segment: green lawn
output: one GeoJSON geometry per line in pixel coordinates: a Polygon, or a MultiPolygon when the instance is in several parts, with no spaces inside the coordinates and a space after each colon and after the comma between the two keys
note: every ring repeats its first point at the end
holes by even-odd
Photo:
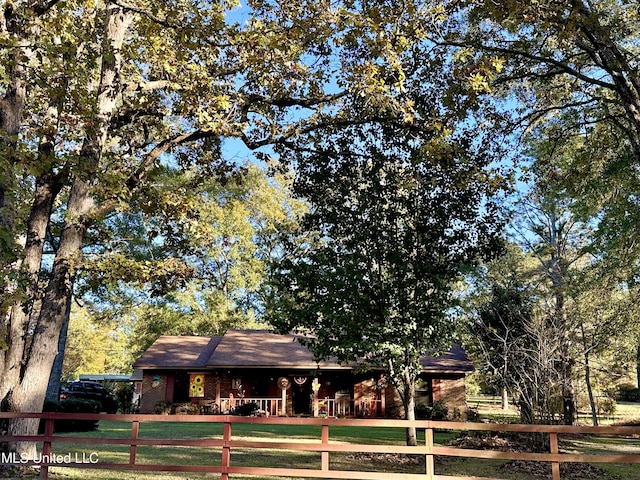
{"type": "MultiPolygon", "coordinates": [[[[157,463],[187,465],[220,465],[221,452],[219,447],[140,446],[137,453],[137,463],[157,463]]],[[[489,477],[511,480],[534,480],[545,478],[504,468],[505,461],[455,458],[436,458],[436,473],[442,475],[489,477]]],[[[51,480],[132,480],[136,479],[193,480],[218,478],[218,474],[189,473],[137,472],[72,468],[50,467],[51,480]]],[[[232,465],[298,468],[320,468],[320,453],[315,452],[237,449],[232,452],[232,465]]],[[[330,453],[330,469],[418,473],[424,472],[424,458],[410,459],[403,457],[390,458],[345,453],[330,453]]],[[[301,425],[267,425],[233,424],[233,440],[265,439],[277,441],[317,442],[320,437],[320,427],[301,425]]],[[[222,439],[222,424],[178,423],[174,424],[160,422],[140,424],[140,438],[167,438],[222,439]]],[[[359,428],[332,426],[330,430],[330,442],[403,445],[405,432],[399,428],[359,428]]],[[[562,451],[597,453],[608,451],[640,454],[640,439],[584,438],[561,440],[562,451]]],[[[129,446],[104,446],[59,443],[54,445],[54,453],[88,455],[97,451],[100,461],[124,463],[128,462],[129,446]]],[[[130,438],[130,423],[101,420],[98,431],[79,434],[67,434],[95,437],[130,438]]],[[[609,479],[640,480],[640,464],[602,465],[600,467],[609,474],[609,479]]],[[[453,437],[453,433],[437,432],[435,442],[444,445],[453,437]]],[[[279,477],[246,477],[233,475],[234,479],[274,480],[279,477]]],[[[420,433],[419,441],[424,443],[424,433],[420,433]]]]}

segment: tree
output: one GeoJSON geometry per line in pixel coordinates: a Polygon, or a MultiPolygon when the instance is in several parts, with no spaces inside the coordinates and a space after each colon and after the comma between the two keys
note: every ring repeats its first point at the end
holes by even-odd
{"type": "Polygon", "coordinates": [[[568,292],[573,277],[572,272],[584,259],[587,252],[588,238],[588,229],[573,215],[565,198],[550,191],[539,178],[535,188],[522,203],[520,214],[521,222],[516,228],[523,247],[537,258],[540,266],[540,274],[548,286],[546,297],[547,317],[551,331],[555,332],[560,340],[559,344],[557,369],[559,377],[562,381],[562,392],[564,411],[564,423],[569,424],[577,424],[578,416],[573,377],[575,360],[573,353],[573,347],[577,326],[569,321],[567,310],[569,298],[568,292]]]}
{"type": "Polygon", "coordinates": [[[502,394],[502,408],[506,411],[509,407],[509,393],[513,398],[520,394],[521,379],[514,378],[515,368],[513,364],[520,358],[519,352],[526,344],[527,328],[534,313],[533,286],[523,280],[530,274],[531,267],[525,268],[525,262],[529,261],[517,245],[508,245],[503,255],[477,270],[468,280],[472,290],[467,307],[470,313],[469,334],[469,351],[474,353],[480,360],[479,372],[485,375],[487,383],[497,388],[502,394]]]}
{"type": "Polygon", "coordinates": [[[472,3],[465,2],[449,4],[452,10],[458,10],[458,14],[447,17],[443,36],[435,41],[459,48],[457,56],[462,62],[458,71],[464,80],[482,82],[487,89],[517,100],[514,120],[521,125],[530,126],[541,120],[552,120],[561,111],[570,118],[573,129],[600,125],[603,131],[609,129],[633,152],[636,165],[640,157],[640,78],[638,74],[638,10],[636,2],[600,0],[595,1],[573,0],[569,2],[504,0],[505,1],[472,3]]]}
{"type": "MultiPolygon", "coordinates": [[[[345,124],[339,106],[360,94],[370,81],[358,75],[367,59],[354,55],[357,40],[334,49],[339,33],[376,39],[367,29],[379,30],[379,24],[360,23],[357,8],[328,9],[320,4],[309,9],[258,2],[243,26],[226,20],[225,4],[175,0],[148,5],[135,1],[88,4],[71,0],[26,2],[0,1],[0,36],[7,61],[0,68],[0,145],[3,176],[0,180],[1,301],[4,338],[0,358],[0,397],[3,407],[12,411],[40,411],[61,330],[67,321],[76,278],[86,265],[85,255],[100,242],[100,222],[112,215],[124,213],[135,202],[150,214],[158,206],[153,201],[163,192],[162,177],[165,166],[195,171],[197,180],[215,176],[225,164],[221,147],[225,138],[240,138],[251,148],[285,142],[299,134],[332,124],[345,124]],[[343,80],[337,90],[335,80],[338,76],[343,80]]],[[[150,274],[160,273],[169,280],[188,275],[183,262],[162,260],[146,266],[150,274]]],[[[368,92],[368,98],[400,110],[405,103],[387,88],[368,92]]],[[[23,434],[35,431],[37,420],[11,421],[10,434],[23,434]]],[[[375,61],[387,65],[396,50],[380,51],[375,61]]],[[[33,444],[11,447],[26,455],[33,455],[33,444]]],[[[177,202],[170,210],[173,215],[185,215],[184,206],[177,202]]]]}
{"type": "MultiPolygon", "coordinates": [[[[106,322],[102,319],[95,319],[87,309],[76,307],[72,311],[69,327],[68,343],[64,357],[64,367],[62,373],[62,378],[69,380],[77,379],[80,373],[106,374],[116,374],[131,373],[131,362],[129,357],[126,353],[127,339],[122,332],[114,328],[113,322],[106,322]]],[[[55,400],[58,400],[57,391],[55,400]]]]}
{"type": "Polygon", "coordinates": [[[470,352],[476,356],[488,380],[516,399],[522,423],[555,423],[562,412],[562,377],[558,369],[561,347],[561,336],[549,318],[547,310],[541,304],[545,303],[547,294],[544,286],[538,285],[537,261],[531,253],[526,253],[517,245],[511,244],[504,255],[486,264],[471,280],[472,292],[468,302],[470,352]]]}
{"type": "MultiPolygon", "coordinates": [[[[415,386],[422,369],[419,359],[428,352],[437,353],[450,346],[455,325],[452,312],[455,308],[454,282],[481,257],[490,255],[498,248],[495,239],[499,226],[489,195],[494,191],[481,157],[475,157],[468,142],[444,141],[436,149],[428,140],[411,140],[411,135],[398,129],[373,127],[336,140],[325,154],[312,154],[299,163],[294,190],[310,203],[310,212],[303,218],[301,228],[314,234],[315,238],[300,255],[278,264],[276,278],[283,293],[269,318],[280,332],[300,331],[309,334],[307,342],[317,359],[334,357],[343,362],[356,362],[365,367],[384,367],[389,380],[397,389],[403,402],[405,418],[415,419],[415,386]]],[[[407,444],[416,444],[415,431],[408,429],[407,444]]]]}
{"type": "Polygon", "coordinates": [[[633,363],[637,344],[638,327],[637,312],[637,289],[619,284],[616,278],[609,276],[597,261],[580,273],[578,283],[570,291],[574,306],[569,312],[571,322],[579,326],[578,337],[581,349],[584,378],[591,410],[593,424],[598,426],[598,413],[600,409],[594,394],[594,377],[595,389],[599,389],[598,396],[613,402],[617,385],[625,376],[629,364],[633,363]]]}
{"type": "MultiPolygon", "coordinates": [[[[286,255],[277,240],[292,230],[305,206],[301,202],[291,197],[288,175],[275,174],[269,179],[265,170],[255,165],[248,165],[245,171],[223,182],[211,180],[197,192],[192,192],[194,200],[189,209],[189,215],[174,223],[172,228],[180,231],[174,238],[173,245],[164,246],[169,250],[176,249],[175,255],[184,259],[191,269],[190,279],[185,283],[167,289],[160,295],[153,295],[153,285],[129,283],[123,292],[115,284],[112,292],[122,298],[109,309],[112,315],[127,318],[123,323],[130,325],[132,354],[136,355],[147,349],[160,335],[222,335],[228,328],[250,328],[264,326],[264,310],[269,294],[267,263],[274,258],[286,255]],[[145,303],[128,301],[132,287],[135,295],[147,298],[145,303]]],[[[104,261],[117,264],[119,258],[129,258],[121,252],[111,251],[114,256],[107,256],[104,261]]],[[[102,285],[109,283],[99,275],[108,270],[98,269],[99,278],[92,280],[102,285]]],[[[162,221],[157,221],[159,232],[163,238],[169,236],[162,231],[162,221]]]]}

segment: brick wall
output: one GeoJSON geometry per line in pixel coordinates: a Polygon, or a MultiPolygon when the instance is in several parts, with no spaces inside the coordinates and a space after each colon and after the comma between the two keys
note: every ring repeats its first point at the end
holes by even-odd
{"type": "Polygon", "coordinates": [[[167,382],[167,372],[147,372],[145,371],[143,376],[141,393],[142,395],[140,402],[140,413],[154,413],[154,406],[158,403],[166,400],[167,382]],[[158,377],[158,381],[154,380],[158,377]]]}
{"type": "MultiPolygon", "coordinates": [[[[460,413],[464,414],[466,410],[466,394],[465,379],[464,375],[450,375],[439,380],[439,399],[445,402],[449,410],[449,415],[453,414],[453,410],[457,407],[460,411],[460,413]]],[[[436,393],[436,389],[434,385],[434,400],[437,400],[435,393],[436,393]]]]}

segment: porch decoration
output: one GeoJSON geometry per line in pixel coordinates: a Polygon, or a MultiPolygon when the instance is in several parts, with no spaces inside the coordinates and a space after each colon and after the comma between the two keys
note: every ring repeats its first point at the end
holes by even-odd
{"type": "Polygon", "coordinates": [[[190,374],[190,386],[189,390],[190,394],[190,397],[204,397],[204,375],[200,374],[190,374]]]}
{"type": "Polygon", "coordinates": [[[313,405],[314,417],[317,417],[319,414],[319,407],[318,392],[320,388],[320,383],[318,380],[318,378],[314,378],[312,382],[311,386],[313,393],[313,405]]]}
{"type": "Polygon", "coordinates": [[[300,386],[304,385],[307,381],[307,377],[297,376],[299,377],[294,377],[294,380],[296,384],[300,386]]]}
{"type": "Polygon", "coordinates": [[[286,377],[279,377],[277,381],[277,385],[281,390],[281,409],[278,410],[278,415],[286,415],[287,407],[287,390],[291,384],[290,380],[286,377]]]}
{"type": "Polygon", "coordinates": [[[281,390],[285,390],[289,388],[290,386],[290,381],[288,378],[284,377],[280,377],[277,381],[278,386],[281,390]]]}

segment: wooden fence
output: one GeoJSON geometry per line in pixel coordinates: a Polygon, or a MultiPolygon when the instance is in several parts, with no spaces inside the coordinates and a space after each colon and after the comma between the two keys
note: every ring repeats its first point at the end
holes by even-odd
{"type": "MultiPolygon", "coordinates": [[[[2,432],[0,442],[27,441],[42,445],[40,459],[20,464],[40,466],[40,479],[47,479],[50,465],[98,469],[149,471],[200,472],[219,473],[221,480],[227,480],[235,474],[334,479],[371,480],[478,480],[482,477],[466,477],[437,475],[434,466],[434,455],[488,459],[522,460],[551,463],[553,480],[560,480],[560,462],[619,463],[640,463],[640,454],[578,454],[558,453],[558,436],[565,434],[587,434],[621,436],[640,436],[640,426],[630,427],[607,426],[595,427],[580,426],[520,425],[427,421],[410,422],[402,420],[368,419],[274,418],[242,417],[222,415],[131,415],[37,413],[0,413],[0,419],[15,418],[42,418],[45,422],[44,434],[34,436],[10,436],[2,432]],[[550,453],[526,453],[456,448],[434,445],[434,430],[502,432],[536,432],[549,435],[550,453]],[[330,468],[330,455],[336,452],[392,453],[425,456],[425,472],[418,474],[335,470],[330,468]],[[425,443],[419,446],[331,443],[330,429],[335,426],[355,428],[362,427],[406,427],[412,425],[425,431],[425,443]],[[137,462],[138,447],[148,445],[165,446],[209,447],[221,451],[221,465],[188,465],[152,464],[137,462]],[[266,449],[282,451],[283,458],[292,451],[320,452],[319,468],[283,468],[243,466],[232,463],[233,453],[244,449],[266,449]],[[309,425],[321,427],[318,441],[307,443],[283,440],[273,441],[263,439],[249,440],[233,439],[233,426],[242,423],[265,425],[309,425]],[[139,438],[139,426],[147,422],[208,422],[222,425],[222,439],[191,439],[139,438]],[[129,438],[98,438],[90,436],[73,436],[54,434],[54,422],[58,420],[113,420],[130,422],[131,428],[129,438]],[[128,447],[128,463],[102,462],[91,454],[87,456],[52,454],[52,445],[66,443],[93,445],[124,445],[128,447]]],[[[20,460],[3,453],[0,463],[10,464],[20,460]]]]}

